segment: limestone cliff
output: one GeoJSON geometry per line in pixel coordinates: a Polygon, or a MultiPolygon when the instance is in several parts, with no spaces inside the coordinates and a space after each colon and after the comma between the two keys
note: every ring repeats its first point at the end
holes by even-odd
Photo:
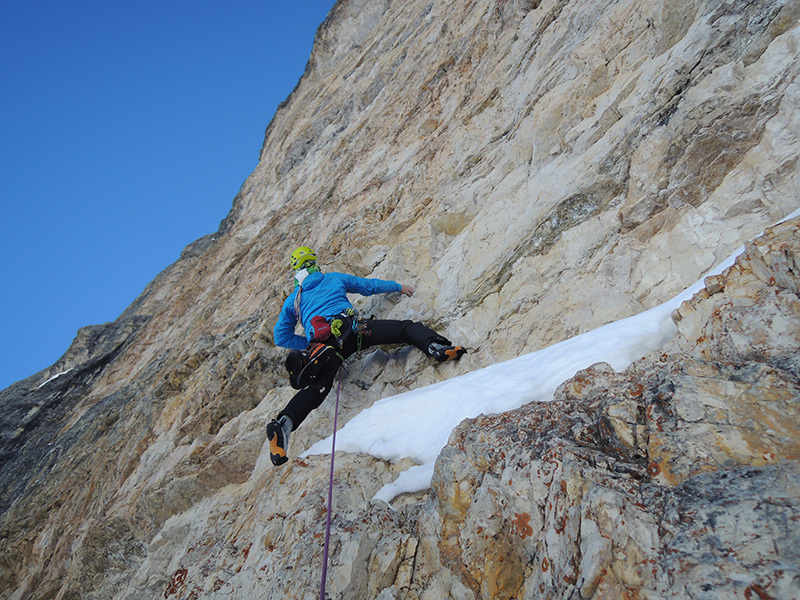
{"type": "MultiPolygon", "coordinates": [[[[112,323],[84,328],[59,362],[0,393],[0,599],[318,598],[328,465],[323,456],[270,467],[264,426],[291,395],[270,330],[290,286],[287,256],[300,243],[318,248],[323,268],[413,283],[418,291],[410,300],[383,295],[358,304],[363,312],[425,321],[472,350],[460,363],[436,366],[416,352],[394,347],[353,360],[343,393],[340,423],[382,397],[529,352],[659,304],[691,284],[733,250],[800,205],[800,4],[793,0],[501,0],[441,1],[340,0],[320,29],[305,74],[268,126],[259,164],[240,190],[218,232],[195,242],[112,323]]],[[[798,225],[795,221],[769,231],[731,269],[675,314],[679,335],[661,352],[637,362],[622,374],[596,364],[562,385],[553,402],[464,422],[439,457],[431,492],[399,499],[399,511],[369,499],[403,467],[363,455],[338,455],[329,590],[331,598],[776,598],[800,596],[798,429],[798,225]]],[[[332,430],[332,409],[324,404],[291,438],[294,456],[332,430]]]]}

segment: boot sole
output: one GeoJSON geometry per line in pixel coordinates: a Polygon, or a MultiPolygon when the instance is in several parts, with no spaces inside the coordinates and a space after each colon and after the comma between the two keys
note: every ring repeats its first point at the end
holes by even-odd
{"type": "Polygon", "coordinates": [[[273,465],[280,466],[288,461],[285,448],[280,445],[283,436],[279,427],[274,427],[271,422],[267,427],[267,436],[270,443],[270,458],[273,465]]]}
{"type": "Polygon", "coordinates": [[[444,362],[452,360],[458,360],[466,353],[466,349],[460,346],[458,346],[444,351],[444,357],[438,361],[440,362],[444,362]]]}

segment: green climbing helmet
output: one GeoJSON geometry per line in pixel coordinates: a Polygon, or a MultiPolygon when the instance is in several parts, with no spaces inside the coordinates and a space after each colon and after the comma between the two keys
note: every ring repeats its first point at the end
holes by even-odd
{"type": "Polygon", "coordinates": [[[312,266],[316,266],[317,256],[315,252],[310,247],[297,247],[291,254],[290,264],[293,270],[298,270],[312,266]]]}

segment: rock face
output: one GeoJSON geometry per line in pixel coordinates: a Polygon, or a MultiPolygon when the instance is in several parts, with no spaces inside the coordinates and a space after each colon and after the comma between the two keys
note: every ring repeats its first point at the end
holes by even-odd
{"type": "Polygon", "coordinates": [[[621,374],[601,363],[580,372],[560,387],[552,403],[532,404],[506,414],[466,421],[457,429],[436,464],[436,508],[442,518],[441,553],[479,598],[687,598],[791,598],[800,596],[800,527],[796,523],[800,508],[800,288],[800,220],[793,221],[751,244],[735,265],[674,314],[680,333],[661,353],[639,360],[621,374]]]}
{"type": "MultiPolygon", "coordinates": [[[[659,304],[690,285],[723,258],[800,205],[800,4],[791,0],[728,2],[721,0],[478,0],[470,2],[340,0],[320,29],[306,72],[268,126],[260,160],[217,232],[193,243],[114,323],[84,328],[59,362],[0,393],[0,599],[318,598],[328,465],[326,457],[293,460],[280,470],[271,467],[265,442],[265,425],[292,395],[270,332],[290,285],[286,256],[298,244],[318,249],[323,268],[415,284],[414,298],[376,297],[357,303],[364,313],[425,321],[472,350],[460,363],[435,366],[418,352],[391,348],[352,360],[342,398],[341,423],[382,397],[517,356],[659,304]]],[[[553,402],[463,422],[440,456],[430,492],[397,499],[397,511],[369,499],[404,467],[363,455],[338,455],[328,590],[330,598],[432,599],[523,598],[788,598],[800,596],[798,383],[799,299],[798,222],[772,229],[674,316],[679,332],[669,346],[620,373],[594,364],[560,387],[553,402]]],[[[332,406],[325,404],[293,434],[293,456],[332,431],[332,406]]]]}

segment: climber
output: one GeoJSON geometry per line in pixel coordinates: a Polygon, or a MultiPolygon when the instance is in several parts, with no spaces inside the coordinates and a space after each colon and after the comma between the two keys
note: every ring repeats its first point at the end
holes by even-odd
{"type": "Polygon", "coordinates": [[[467,351],[422,324],[409,320],[379,320],[372,318],[361,318],[354,310],[346,294],[354,293],[366,296],[382,293],[400,292],[407,296],[413,296],[414,288],[391,281],[363,278],[336,272],[323,274],[317,265],[317,254],[308,247],[298,247],[291,255],[295,289],[285,301],[274,329],[274,338],[276,345],[292,349],[286,359],[286,366],[292,386],[299,390],[286,406],[267,427],[267,436],[270,442],[270,458],[275,466],[286,462],[289,436],[304,420],[312,410],[320,406],[332,387],[339,368],[346,358],[360,350],[383,344],[406,343],[414,346],[440,362],[459,359],[467,351]],[[303,325],[307,337],[295,335],[295,327],[298,321],[303,325]]]}

